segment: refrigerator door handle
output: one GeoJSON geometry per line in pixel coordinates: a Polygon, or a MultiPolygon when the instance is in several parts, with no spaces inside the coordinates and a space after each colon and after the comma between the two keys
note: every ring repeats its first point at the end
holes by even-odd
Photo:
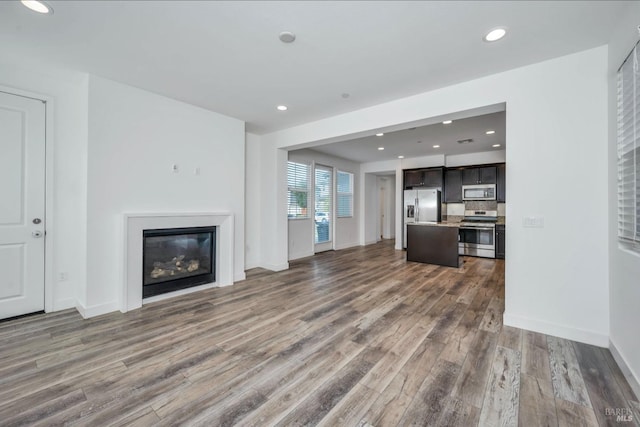
{"type": "Polygon", "coordinates": [[[419,204],[419,200],[417,197],[415,200],[415,222],[420,222],[419,214],[420,210],[419,204]]]}

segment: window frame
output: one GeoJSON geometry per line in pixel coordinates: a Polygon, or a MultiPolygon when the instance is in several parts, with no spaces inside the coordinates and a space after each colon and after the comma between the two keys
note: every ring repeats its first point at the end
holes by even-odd
{"type": "MultiPolygon", "coordinates": [[[[287,220],[306,220],[310,218],[309,196],[311,188],[311,164],[299,161],[287,160],[287,220]],[[304,166],[306,169],[306,187],[290,185],[291,177],[290,179],[291,164],[304,166]],[[302,215],[291,216],[291,193],[294,192],[300,194],[306,194],[306,208],[303,208],[296,204],[297,207],[301,209],[306,209],[306,213],[302,215]]],[[[298,176],[297,170],[295,175],[298,176]]]]}
{"type": "Polygon", "coordinates": [[[640,255],[640,68],[638,64],[640,53],[638,49],[640,42],[637,42],[618,70],[616,78],[617,90],[617,108],[616,117],[617,133],[616,137],[617,177],[616,189],[617,193],[617,236],[620,247],[640,255]]]}
{"type": "Polygon", "coordinates": [[[341,170],[337,170],[336,175],[336,218],[354,218],[354,187],[355,175],[351,172],[341,170]],[[349,192],[344,192],[340,191],[339,180],[340,182],[340,174],[346,174],[349,178],[349,192]],[[350,200],[349,213],[348,215],[343,215],[340,208],[341,204],[341,196],[348,196],[350,200]]]}

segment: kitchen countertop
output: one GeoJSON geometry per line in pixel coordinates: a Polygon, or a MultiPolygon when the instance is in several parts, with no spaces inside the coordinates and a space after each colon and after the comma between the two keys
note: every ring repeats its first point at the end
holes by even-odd
{"type": "MultiPolygon", "coordinates": [[[[409,225],[434,226],[449,227],[459,227],[462,221],[463,216],[450,216],[440,222],[426,222],[422,223],[408,224],[409,225]]],[[[506,219],[503,215],[497,219],[496,225],[506,225],[506,219]]]]}
{"type": "Polygon", "coordinates": [[[458,222],[451,222],[443,221],[441,222],[430,222],[412,223],[406,224],[409,226],[428,226],[447,227],[459,227],[460,223],[458,222]]]}

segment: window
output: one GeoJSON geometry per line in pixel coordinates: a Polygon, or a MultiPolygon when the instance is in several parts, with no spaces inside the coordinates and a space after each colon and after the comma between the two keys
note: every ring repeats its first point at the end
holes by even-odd
{"type": "Polygon", "coordinates": [[[289,161],[287,168],[288,198],[288,218],[308,218],[308,196],[310,184],[309,174],[310,172],[310,166],[307,164],[293,162],[289,161]]]}
{"type": "Polygon", "coordinates": [[[337,217],[353,217],[353,174],[347,172],[337,171],[337,217]]]}
{"type": "Polygon", "coordinates": [[[619,69],[617,79],[617,159],[618,169],[617,184],[618,206],[618,238],[623,245],[635,251],[640,253],[640,71],[638,65],[638,44],[636,46],[619,69]]]}

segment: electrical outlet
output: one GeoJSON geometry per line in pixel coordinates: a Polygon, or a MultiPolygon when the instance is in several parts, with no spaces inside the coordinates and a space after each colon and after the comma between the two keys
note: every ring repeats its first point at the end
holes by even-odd
{"type": "Polygon", "coordinates": [[[173,164],[172,167],[172,172],[175,173],[179,173],[179,168],[178,164],[173,164]]]}
{"type": "Polygon", "coordinates": [[[64,281],[68,280],[68,273],[66,272],[60,272],[59,275],[59,281],[64,281]]]}

